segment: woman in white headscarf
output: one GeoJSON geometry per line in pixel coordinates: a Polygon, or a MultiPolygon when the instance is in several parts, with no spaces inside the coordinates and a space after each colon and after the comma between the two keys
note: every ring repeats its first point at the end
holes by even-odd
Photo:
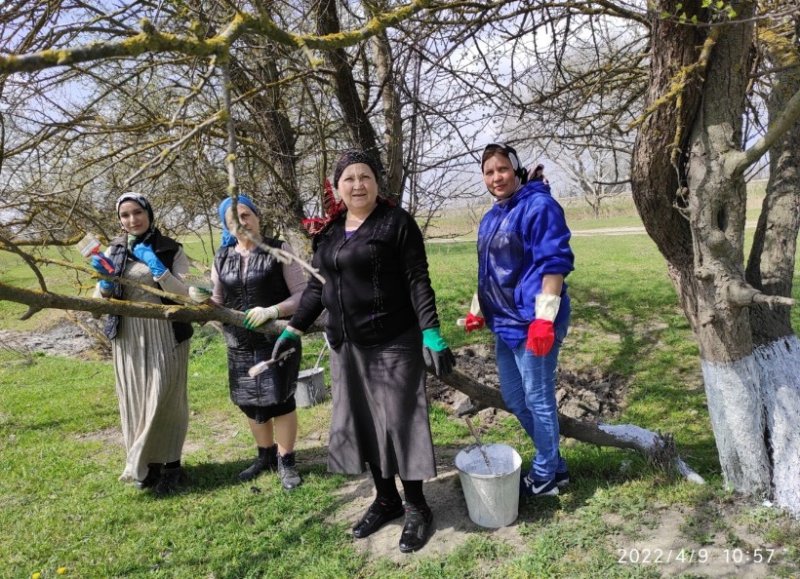
{"type": "MultiPolygon", "coordinates": [[[[151,489],[158,495],[173,493],[185,479],[181,466],[181,456],[188,425],[187,373],[191,325],[159,319],[150,319],[110,315],[104,331],[111,341],[116,384],[127,463],[119,480],[134,482],[139,489],[151,489]]],[[[188,287],[182,279],[189,269],[189,263],[180,243],[161,234],[155,226],[153,210],[148,200],[138,193],[129,192],[120,196],[115,205],[123,233],[111,241],[104,255],[93,256],[92,266],[103,275],[110,275],[102,262],[113,265],[113,276],[133,281],[142,286],[154,287],[173,294],[188,295],[188,287]]],[[[151,303],[173,303],[136,286],[103,280],[97,284],[96,296],[151,303]]]]}

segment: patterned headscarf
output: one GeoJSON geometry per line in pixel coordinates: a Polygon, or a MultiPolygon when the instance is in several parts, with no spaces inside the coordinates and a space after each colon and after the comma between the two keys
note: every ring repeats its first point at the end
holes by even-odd
{"type": "MultiPolygon", "coordinates": [[[[218,214],[221,222],[222,230],[221,247],[233,246],[237,243],[237,239],[228,229],[226,221],[226,216],[227,210],[232,206],[232,198],[228,197],[221,201],[218,207],[218,214]]],[[[237,196],[237,203],[247,206],[256,216],[260,217],[260,212],[250,198],[244,195],[237,196]]]]}
{"type": "Polygon", "coordinates": [[[128,238],[130,249],[137,244],[147,242],[156,230],[154,216],[154,212],[150,203],[144,195],[134,192],[126,192],[119,196],[116,202],[116,211],[119,219],[120,206],[125,202],[130,201],[135,202],[147,212],[149,220],[148,230],[141,236],[137,236],[129,235],[128,238]]]}

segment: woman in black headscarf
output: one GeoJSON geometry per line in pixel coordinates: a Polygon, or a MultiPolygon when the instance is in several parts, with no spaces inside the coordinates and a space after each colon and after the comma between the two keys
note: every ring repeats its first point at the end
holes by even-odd
{"type": "Polygon", "coordinates": [[[345,152],[334,169],[334,183],[341,199],[315,237],[313,263],[325,280],[324,286],[318,279],[311,279],[289,324],[276,343],[272,358],[299,345],[300,336],[325,308],[328,312],[326,334],[332,348],[333,412],[329,441],[328,470],[339,473],[360,474],[368,463],[376,489],[376,499],[352,531],[356,538],[367,537],[389,521],[406,515],[399,545],[401,552],[412,552],[424,547],[432,527],[433,514],[423,495],[423,480],[435,477],[436,471],[425,389],[425,362],[440,376],[451,371],[455,359],[440,334],[439,323],[422,234],[412,216],[380,195],[381,166],[375,157],[358,150],[345,152]],[[399,475],[406,496],[403,504],[394,480],[399,475]]]}
{"type": "MultiPolygon", "coordinates": [[[[181,466],[181,456],[188,425],[187,374],[191,325],[159,319],[110,316],[104,329],[111,343],[123,435],[127,455],[126,466],[119,480],[134,482],[139,489],[151,489],[157,494],[167,494],[175,491],[185,478],[181,466]]],[[[148,200],[138,193],[129,192],[120,196],[115,205],[123,233],[111,241],[104,255],[95,255],[92,260],[93,267],[103,275],[109,275],[102,262],[113,264],[113,276],[178,295],[188,295],[188,287],[183,280],[190,264],[180,244],[161,234],[155,226],[153,210],[148,200]]],[[[140,287],[103,280],[98,283],[96,296],[152,303],[174,303],[146,291],[140,287]]]]}

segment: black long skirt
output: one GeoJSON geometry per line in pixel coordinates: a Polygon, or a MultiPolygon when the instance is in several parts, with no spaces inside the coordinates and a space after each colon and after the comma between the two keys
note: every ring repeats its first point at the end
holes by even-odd
{"type": "Polygon", "coordinates": [[[331,371],[333,386],[333,412],[329,442],[328,468],[331,472],[347,474],[361,474],[366,468],[366,463],[379,466],[384,479],[398,474],[403,480],[422,480],[436,477],[436,469],[425,388],[426,377],[420,331],[414,328],[377,347],[364,348],[346,341],[331,351],[331,371]]]}

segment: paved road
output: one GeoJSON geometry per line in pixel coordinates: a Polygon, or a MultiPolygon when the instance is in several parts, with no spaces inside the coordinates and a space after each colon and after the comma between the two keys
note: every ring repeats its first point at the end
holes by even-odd
{"type": "Polygon", "coordinates": [[[604,235],[623,235],[644,234],[646,233],[644,227],[640,226],[625,226],[627,227],[606,228],[602,228],[579,230],[572,230],[572,237],[604,235]]]}

